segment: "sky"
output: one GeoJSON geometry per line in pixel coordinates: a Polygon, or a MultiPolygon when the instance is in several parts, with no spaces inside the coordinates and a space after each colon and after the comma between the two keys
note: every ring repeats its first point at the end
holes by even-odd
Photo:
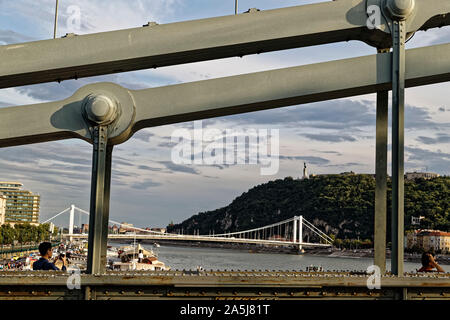
{"type": "MultiPolygon", "coordinates": [[[[253,186],[288,176],[296,178],[302,175],[303,162],[307,163],[309,173],[320,174],[353,171],[357,173],[374,173],[375,137],[375,94],[210,119],[203,122],[203,128],[228,129],[278,129],[280,140],[279,148],[280,156],[279,171],[273,175],[261,175],[260,164],[231,165],[177,164],[170,160],[174,144],[170,138],[175,129],[193,130],[193,122],[144,129],[135,134],[132,139],[114,148],[110,214],[112,220],[130,222],[137,226],[164,227],[172,221],[177,223],[197,213],[222,207],[253,186]]],[[[86,84],[104,81],[115,82],[129,89],[140,89],[255,72],[374,54],[374,48],[357,41],[232,58],[153,69],[0,90],[0,108],[65,99],[86,84]]],[[[25,188],[41,195],[40,221],[44,221],[72,204],[87,211],[89,204],[92,146],[84,141],[73,139],[61,141],[0,149],[0,180],[23,182],[25,188]]],[[[234,14],[234,0],[59,0],[58,38],[70,32],[85,34],[137,27],[154,20],[160,24],[234,14]],[[74,6],[80,10],[79,24],[70,24],[74,6]]],[[[405,142],[405,171],[430,171],[445,175],[450,175],[450,106],[448,102],[449,83],[406,89],[405,142]]],[[[0,45],[48,39],[53,37],[54,0],[0,0],[0,45]]],[[[407,49],[450,42],[450,28],[443,28],[417,33],[407,44],[407,49]]],[[[321,1],[269,0],[239,0],[239,13],[254,7],[262,10],[314,3],[321,1]]],[[[58,224],[68,223],[68,217],[54,221],[58,224]]],[[[87,221],[76,218],[75,223],[87,221]]]]}

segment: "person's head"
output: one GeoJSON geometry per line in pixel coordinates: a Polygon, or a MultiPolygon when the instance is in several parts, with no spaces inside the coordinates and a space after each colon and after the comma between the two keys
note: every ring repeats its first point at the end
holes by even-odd
{"type": "Polygon", "coordinates": [[[50,242],[43,242],[39,245],[38,249],[42,257],[47,256],[45,257],[51,258],[52,256],[52,247],[50,242]]]}
{"type": "Polygon", "coordinates": [[[432,253],[430,252],[424,252],[422,255],[422,256],[421,260],[422,264],[423,267],[427,267],[430,266],[432,253]]]}

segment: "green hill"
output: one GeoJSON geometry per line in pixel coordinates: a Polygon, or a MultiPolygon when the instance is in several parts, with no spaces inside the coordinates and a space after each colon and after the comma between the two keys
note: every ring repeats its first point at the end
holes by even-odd
{"type": "MultiPolygon", "coordinates": [[[[168,226],[168,232],[178,232],[182,230],[184,234],[194,234],[197,230],[201,234],[232,232],[246,230],[263,226],[290,218],[296,215],[301,215],[328,233],[342,239],[373,239],[374,199],[375,180],[373,175],[322,175],[304,180],[295,180],[290,177],[273,181],[256,186],[235,199],[232,203],[225,207],[211,211],[202,212],[178,224],[168,226]]],[[[422,216],[426,218],[420,222],[422,227],[444,230],[450,230],[450,177],[440,177],[429,180],[419,179],[412,181],[405,181],[405,230],[411,229],[411,216],[422,216]]],[[[390,182],[388,180],[388,232],[390,229],[391,195],[390,182]]]]}

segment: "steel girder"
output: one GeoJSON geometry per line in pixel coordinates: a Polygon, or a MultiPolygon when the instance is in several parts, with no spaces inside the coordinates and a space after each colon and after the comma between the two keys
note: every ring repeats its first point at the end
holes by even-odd
{"type": "Polygon", "coordinates": [[[0,276],[0,299],[41,299],[45,300],[60,299],[86,299],[90,300],[145,299],[259,299],[292,300],[299,299],[390,299],[412,299],[416,300],[433,299],[450,299],[450,283],[448,274],[430,277],[425,275],[407,275],[402,277],[384,276],[380,279],[381,287],[377,289],[369,289],[366,284],[371,281],[367,275],[348,272],[326,272],[312,273],[297,271],[225,271],[212,270],[202,272],[175,270],[177,271],[145,272],[108,272],[98,276],[81,274],[79,280],[79,289],[74,288],[70,290],[66,284],[75,284],[70,275],[59,272],[47,273],[49,272],[3,272],[0,276]]]}
{"type": "MultiPolygon", "coordinates": [[[[385,0],[339,0],[307,5],[228,16],[160,25],[150,23],[145,27],[93,34],[68,36],[64,38],[0,46],[0,88],[78,78],[208,60],[237,56],[351,40],[360,40],[378,48],[391,47],[391,31],[393,22],[387,13],[383,14],[378,28],[371,30],[367,27],[367,7],[374,4],[383,9],[385,0]]],[[[408,35],[420,30],[450,25],[450,2],[446,0],[416,0],[414,13],[406,23],[408,35]]]]}
{"type": "MultiPolygon", "coordinates": [[[[119,106],[121,115],[109,127],[109,144],[118,144],[130,138],[133,133],[142,128],[228,115],[365,94],[391,89],[391,53],[382,53],[375,55],[242,75],[141,90],[129,90],[113,83],[98,83],[81,88],[73,96],[61,101],[0,109],[0,147],[4,147],[79,137],[92,143],[92,133],[95,126],[84,118],[83,107],[88,96],[94,94],[110,95],[119,106]]],[[[406,87],[410,87],[450,81],[450,44],[407,50],[406,57],[406,87]]]]}

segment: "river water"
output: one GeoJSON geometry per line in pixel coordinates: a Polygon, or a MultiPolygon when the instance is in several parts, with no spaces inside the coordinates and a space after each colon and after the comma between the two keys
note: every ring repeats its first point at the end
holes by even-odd
{"type": "MultiPolygon", "coordinates": [[[[305,270],[309,265],[321,266],[326,270],[341,270],[366,271],[367,267],[373,264],[373,258],[355,258],[333,257],[310,255],[306,254],[302,255],[270,253],[251,253],[247,251],[217,248],[205,248],[173,246],[162,245],[157,248],[150,244],[142,244],[145,248],[153,250],[157,255],[159,260],[163,262],[172,269],[187,270],[195,270],[197,266],[201,266],[206,270],[305,270]]],[[[405,272],[412,272],[421,267],[420,263],[412,262],[405,262],[405,272]]],[[[446,272],[450,272],[450,265],[441,265],[446,272]]],[[[390,270],[390,263],[388,259],[387,264],[387,269],[390,270]]]]}

